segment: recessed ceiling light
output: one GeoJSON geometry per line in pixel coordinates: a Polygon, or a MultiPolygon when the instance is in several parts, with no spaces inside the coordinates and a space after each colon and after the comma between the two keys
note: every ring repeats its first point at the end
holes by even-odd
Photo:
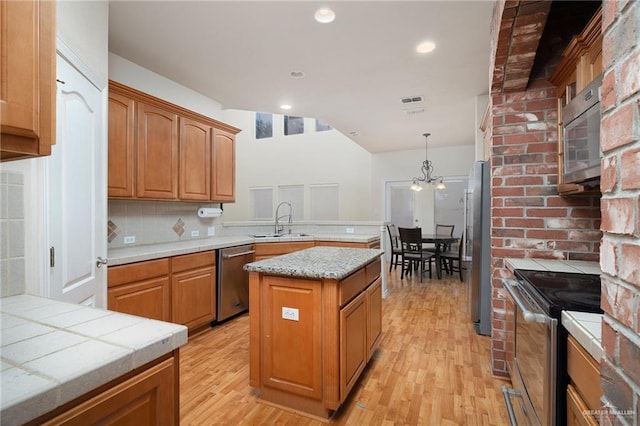
{"type": "Polygon", "coordinates": [[[428,41],[423,41],[425,42],[421,42],[416,48],[417,53],[428,53],[432,51],[436,48],[436,44],[434,42],[428,41]]]}
{"type": "Polygon", "coordinates": [[[291,105],[287,104],[282,104],[281,106],[280,104],[280,109],[285,110],[289,110],[293,107],[291,105]]]}
{"type": "Polygon", "coordinates": [[[299,79],[304,78],[305,74],[304,72],[300,71],[291,71],[290,73],[290,77],[294,79],[299,79]]]}
{"type": "Polygon", "coordinates": [[[335,17],[336,16],[334,11],[328,8],[321,8],[316,11],[314,15],[316,21],[320,23],[330,23],[334,21],[335,17]]]}

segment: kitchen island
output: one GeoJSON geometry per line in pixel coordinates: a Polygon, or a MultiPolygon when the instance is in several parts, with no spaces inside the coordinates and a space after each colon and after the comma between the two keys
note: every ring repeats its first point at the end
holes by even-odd
{"type": "Polygon", "coordinates": [[[314,247],[307,249],[244,265],[249,274],[250,302],[250,385],[258,390],[263,401],[321,419],[328,419],[344,401],[372,356],[381,338],[382,326],[381,250],[334,247],[314,247]]]}

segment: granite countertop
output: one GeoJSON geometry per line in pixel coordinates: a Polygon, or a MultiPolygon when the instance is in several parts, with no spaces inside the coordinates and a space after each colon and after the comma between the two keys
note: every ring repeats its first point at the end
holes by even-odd
{"type": "Polygon", "coordinates": [[[304,278],[341,279],[382,255],[385,251],[378,249],[344,248],[340,247],[313,247],[307,249],[251,263],[245,265],[244,269],[251,272],[259,272],[277,275],[285,275],[304,278]]]}
{"type": "MultiPolygon", "coordinates": [[[[562,311],[561,323],[574,338],[598,361],[602,358],[603,354],[601,343],[601,328],[602,314],[567,311],[562,311]]],[[[505,260],[507,268],[512,272],[516,269],[522,269],[561,272],[566,272],[601,275],[601,270],[599,263],[595,262],[560,260],[536,259],[519,259],[509,258],[505,260]]]]}
{"type": "Polygon", "coordinates": [[[187,341],[187,328],[180,325],[23,294],[15,296],[0,298],[1,338],[1,412],[2,424],[22,424],[54,409],[104,384],[184,345],[187,341]]]}
{"type": "Polygon", "coordinates": [[[330,241],[367,243],[380,239],[379,235],[352,234],[315,234],[310,235],[255,238],[249,235],[221,236],[202,239],[165,243],[144,245],[112,249],[108,250],[108,266],[114,266],[149,260],[175,256],[203,251],[226,248],[245,244],[302,241],[330,241]]]}

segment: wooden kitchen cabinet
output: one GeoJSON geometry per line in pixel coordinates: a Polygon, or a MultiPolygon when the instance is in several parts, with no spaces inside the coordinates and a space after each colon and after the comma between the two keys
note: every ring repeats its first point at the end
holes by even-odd
{"type": "Polygon", "coordinates": [[[366,300],[367,314],[367,346],[368,352],[367,361],[370,360],[379,344],[380,339],[382,335],[382,279],[378,276],[366,291],[367,296],[366,300]]]}
{"type": "Polygon", "coordinates": [[[141,198],[164,199],[178,199],[178,172],[179,168],[178,147],[178,116],[174,113],[154,106],[138,102],[137,107],[137,127],[136,136],[137,150],[136,173],[136,197],[141,198]]]}
{"type": "Polygon", "coordinates": [[[1,59],[0,74],[0,140],[0,161],[51,155],[51,145],[55,144],[56,78],[55,1],[11,1],[1,0],[0,5],[0,55],[1,59]]]}
{"type": "Polygon", "coordinates": [[[109,198],[228,202],[235,201],[235,135],[241,130],[136,90],[116,82],[109,81],[109,198]]]}
{"type": "Polygon", "coordinates": [[[215,251],[211,251],[171,257],[171,290],[172,322],[186,325],[191,332],[207,326],[216,319],[216,280],[215,251]]]}
{"type": "Polygon", "coordinates": [[[179,199],[186,200],[208,201],[211,197],[211,169],[212,159],[211,155],[212,143],[211,137],[212,133],[211,126],[192,120],[180,117],[180,137],[179,150],[180,154],[179,181],[179,199]]]}
{"type": "Polygon", "coordinates": [[[213,155],[212,159],[213,163],[211,171],[211,200],[218,201],[231,202],[235,201],[235,135],[230,132],[217,129],[213,129],[213,155]]]}
{"type": "Polygon", "coordinates": [[[568,336],[567,349],[567,371],[569,375],[569,383],[567,389],[567,423],[569,426],[576,425],[595,425],[599,424],[596,418],[590,413],[594,413],[601,409],[601,404],[600,400],[603,394],[600,382],[600,370],[599,365],[596,361],[577,341],[573,336],[568,336]]]}
{"type": "Polygon", "coordinates": [[[165,321],[171,321],[171,300],[169,274],[169,258],[164,258],[118,266],[108,267],[107,290],[108,295],[107,308],[115,311],[165,321]]]}
{"type": "Polygon", "coordinates": [[[316,241],[315,245],[318,246],[342,247],[353,248],[380,248],[380,240],[378,239],[372,242],[362,243],[358,242],[336,241],[316,241]]]}
{"type": "Polygon", "coordinates": [[[280,242],[258,243],[255,244],[255,261],[262,260],[277,256],[312,247],[315,245],[314,241],[300,241],[296,242],[280,242]]]}
{"type": "Polygon", "coordinates": [[[29,424],[50,426],[59,425],[74,426],[104,424],[137,425],[143,426],[174,425],[179,424],[179,373],[178,350],[169,357],[155,362],[138,370],[132,376],[128,375],[104,386],[94,395],[84,396],[51,413],[37,419],[29,424]]]}
{"type": "Polygon", "coordinates": [[[572,99],[599,75],[603,72],[602,63],[602,8],[599,8],[581,33],[574,37],[563,53],[563,58],[548,80],[557,88],[558,154],[558,191],[560,195],[567,195],[598,191],[598,189],[590,190],[583,185],[564,182],[564,157],[563,130],[564,124],[562,110],[572,99]]]}
{"type": "Polygon", "coordinates": [[[135,163],[135,107],[133,99],[118,93],[110,91],[108,101],[108,197],[134,197],[135,191],[134,185],[135,163]]]}
{"type": "Polygon", "coordinates": [[[346,306],[340,310],[340,395],[347,395],[355,384],[361,373],[364,369],[368,360],[367,330],[368,326],[367,315],[367,293],[365,292],[360,294],[346,306]]]}

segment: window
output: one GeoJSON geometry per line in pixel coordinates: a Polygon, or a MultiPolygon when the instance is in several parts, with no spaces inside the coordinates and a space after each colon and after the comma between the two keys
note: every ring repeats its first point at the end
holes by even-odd
{"type": "Polygon", "coordinates": [[[256,139],[269,138],[273,136],[273,115],[269,113],[256,112],[255,119],[255,131],[256,139]]]}
{"type": "Polygon", "coordinates": [[[249,187],[250,197],[250,218],[253,220],[273,220],[273,187],[249,187]]]}
{"type": "Polygon", "coordinates": [[[287,202],[291,204],[292,208],[292,220],[296,221],[300,221],[304,219],[304,185],[284,185],[282,186],[278,186],[278,190],[279,202],[287,202]]]}
{"type": "Polygon", "coordinates": [[[327,123],[321,120],[317,119],[316,120],[316,132],[318,132],[332,130],[332,127],[327,123]]]}
{"type": "Polygon", "coordinates": [[[339,188],[338,184],[327,184],[325,185],[313,185],[310,187],[311,209],[310,220],[339,220],[339,188]]]}
{"type": "Polygon", "coordinates": [[[304,133],[304,120],[302,117],[284,116],[284,135],[291,135],[300,134],[304,133]]]}

